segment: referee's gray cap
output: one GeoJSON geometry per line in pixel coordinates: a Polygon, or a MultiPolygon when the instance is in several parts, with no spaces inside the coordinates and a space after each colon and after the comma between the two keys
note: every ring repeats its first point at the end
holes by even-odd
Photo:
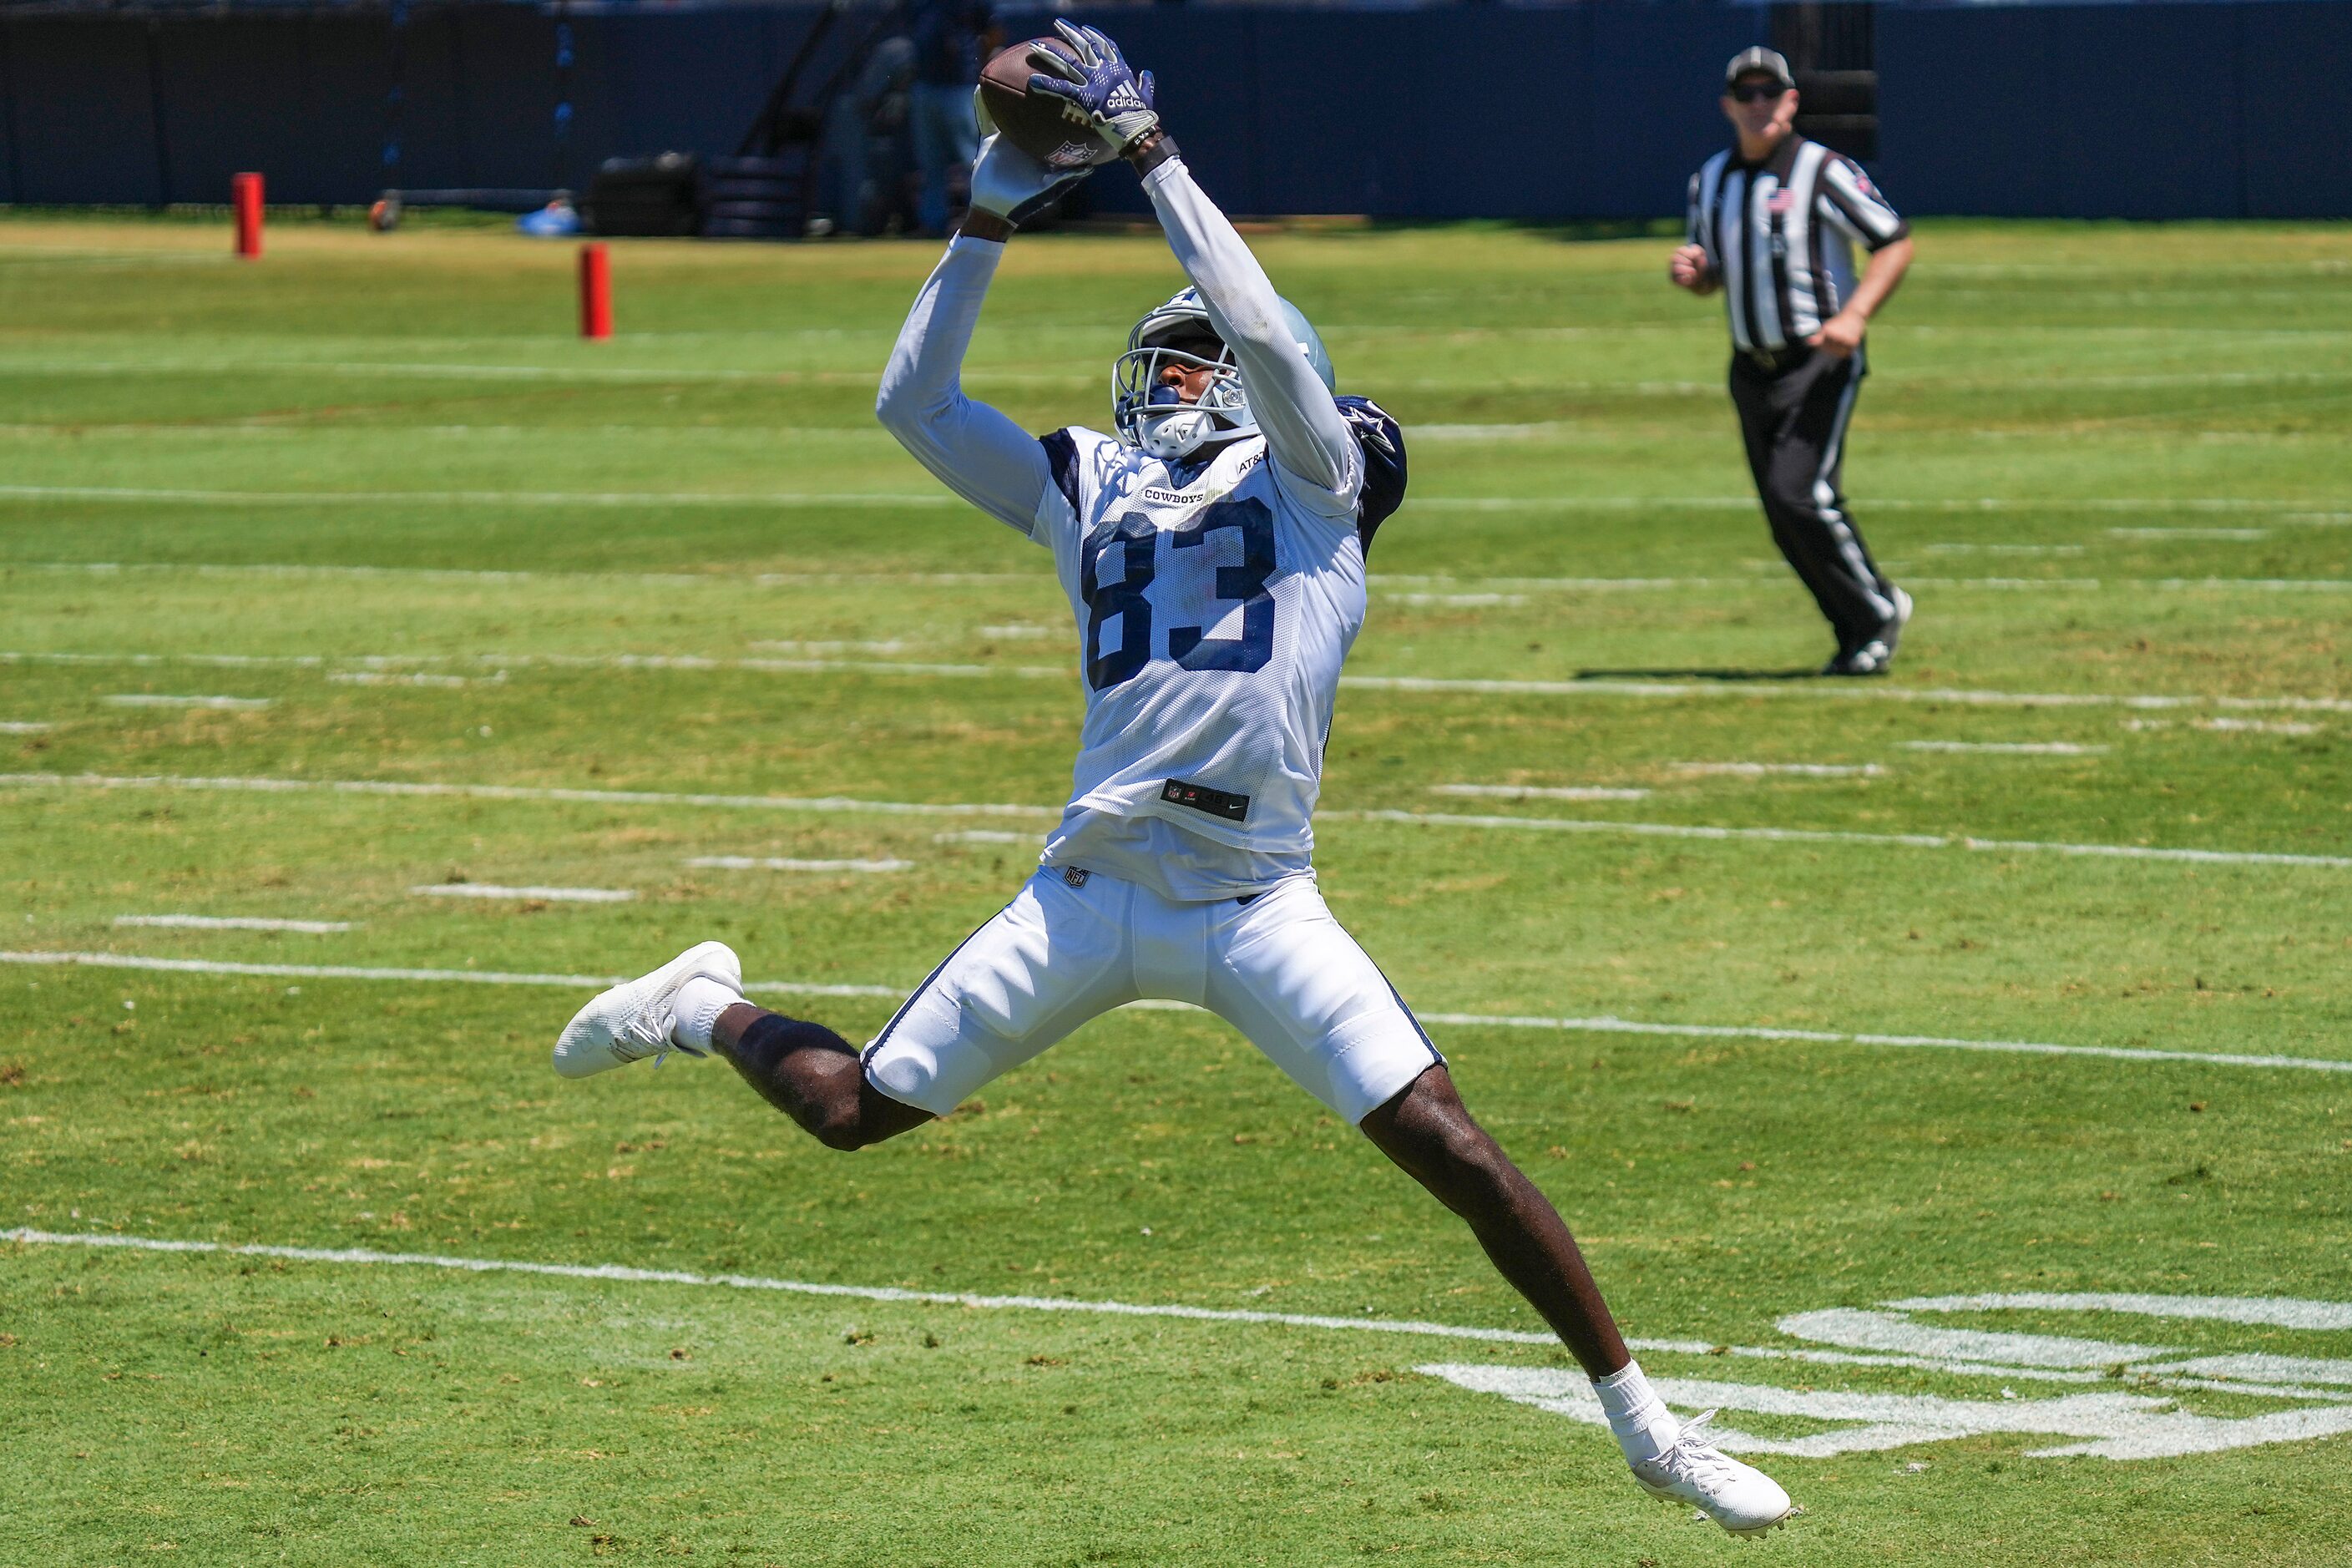
{"type": "Polygon", "coordinates": [[[1796,85],[1787,61],[1780,53],[1758,45],[1746,49],[1732,58],[1727,66],[1724,80],[1727,89],[1744,76],[1761,74],[1769,76],[1785,89],[1792,89],[1796,85]]]}

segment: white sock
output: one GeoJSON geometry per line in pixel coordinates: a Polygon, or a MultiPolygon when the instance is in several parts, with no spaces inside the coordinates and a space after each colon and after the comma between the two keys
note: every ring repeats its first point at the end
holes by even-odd
{"type": "Polygon", "coordinates": [[[719,982],[698,975],[682,985],[674,999],[671,1037],[679,1046],[707,1052],[713,1047],[712,1030],[719,1017],[727,1008],[746,999],[719,982]]]}
{"type": "Polygon", "coordinates": [[[1593,1385],[1612,1432],[1630,1463],[1639,1464],[1655,1458],[1680,1435],[1680,1424],[1655,1394],[1638,1363],[1630,1362],[1622,1370],[1593,1382],[1593,1385]]]}

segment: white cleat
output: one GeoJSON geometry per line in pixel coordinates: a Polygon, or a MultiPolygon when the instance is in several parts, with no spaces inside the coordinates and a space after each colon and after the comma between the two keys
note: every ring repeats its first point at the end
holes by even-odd
{"type": "Polygon", "coordinates": [[[1632,1465],[1634,1479],[1645,1490],[1664,1501],[1695,1504],[1704,1515],[1735,1536],[1758,1537],[1783,1524],[1797,1511],[1784,1489],[1762,1472],[1725,1455],[1706,1439],[1706,1428],[1717,1412],[1709,1410],[1685,1425],[1675,1441],[1654,1458],[1632,1465]]]}
{"type": "Polygon", "coordinates": [[[740,959],[729,946],[717,941],[699,943],[648,974],[605,990],[576,1013],[562,1032],[552,1054],[553,1068],[562,1077],[582,1078],[614,1068],[653,1055],[658,1060],[673,1049],[699,1057],[708,1053],[678,1043],[672,1038],[676,996],[688,981],[698,977],[712,979],[740,994],[742,983],[740,959]]]}

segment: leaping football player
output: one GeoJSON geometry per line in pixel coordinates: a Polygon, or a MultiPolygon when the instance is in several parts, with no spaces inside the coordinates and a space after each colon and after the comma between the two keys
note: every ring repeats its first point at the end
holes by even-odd
{"type": "Polygon", "coordinates": [[[1405,446],[1396,422],[1367,398],[1338,395],[1325,346],[1192,177],[1153,110],[1151,85],[1098,30],[1057,23],[1076,58],[1030,80],[1137,169],[1189,287],[1142,317],[1115,366],[1112,435],[1070,426],[1036,439],[962,391],[959,370],[1005,243],[1076,176],[1049,168],[998,133],[983,141],[971,180],[971,211],[915,301],[881,379],[878,419],[947,488],[1051,552],[1080,638],[1087,708],[1071,800],[1025,887],[939,965],[861,1053],[828,1027],[745,1001],[738,955],[713,941],[595,998],[565,1026],[553,1056],[558,1072],[579,1078],[671,1051],[723,1057],[765,1099],[830,1148],[855,1151],[923,1125],[1103,1013],[1143,997],[1185,1001],[1213,1010],[1455,1213],[1585,1369],[1638,1483],[1658,1497],[1692,1503],[1735,1534],[1762,1533],[1793,1511],[1781,1487],[1706,1441],[1703,1418],[1680,1425],[1634,1363],[1569,1230],[1551,1205],[1466,1111],[1440,1054],[1385,977],[1327,909],[1312,870],[1310,819],[1341,665],[1367,615],[1365,551],[1405,493],[1405,446]]]}

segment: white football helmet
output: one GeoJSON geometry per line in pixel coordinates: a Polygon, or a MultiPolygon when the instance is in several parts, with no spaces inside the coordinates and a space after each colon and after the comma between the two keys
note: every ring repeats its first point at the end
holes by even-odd
{"type": "MultiPolygon", "coordinates": [[[[1114,425],[1122,442],[1164,460],[1187,457],[1204,447],[1258,433],[1231,348],[1223,342],[1195,289],[1187,288],[1148,313],[1131,330],[1128,348],[1114,366],[1114,425]],[[1207,366],[1217,372],[1197,404],[1183,404],[1173,387],[1161,384],[1160,372],[1171,363],[1188,369],[1207,366]]],[[[1314,328],[1296,307],[1281,300],[1285,319],[1308,362],[1328,390],[1336,386],[1329,356],[1314,328]]]]}

